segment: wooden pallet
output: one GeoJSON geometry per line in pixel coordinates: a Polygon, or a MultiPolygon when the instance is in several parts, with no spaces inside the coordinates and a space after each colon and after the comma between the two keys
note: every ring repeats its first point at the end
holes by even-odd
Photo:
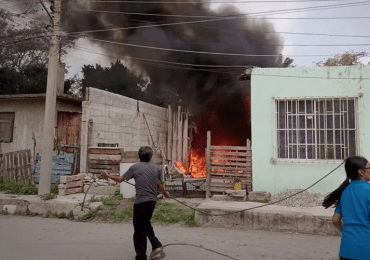
{"type": "Polygon", "coordinates": [[[9,180],[17,182],[32,182],[31,161],[31,152],[28,148],[28,150],[23,150],[11,152],[10,153],[0,154],[0,177],[4,180],[9,180]]]}

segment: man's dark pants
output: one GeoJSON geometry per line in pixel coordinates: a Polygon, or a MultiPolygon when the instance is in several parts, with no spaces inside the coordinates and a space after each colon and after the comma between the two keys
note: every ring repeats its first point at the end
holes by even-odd
{"type": "Polygon", "coordinates": [[[155,236],[153,228],[151,224],[151,219],[156,205],[156,201],[141,202],[143,203],[134,204],[133,222],[134,228],[134,235],[133,237],[135,250],[137,255],[136,256],[136,260],[147,260],[146,249],[147,251],[147,237],[152,245],[152,251],[162,246],[159,240],[155,236]]]}

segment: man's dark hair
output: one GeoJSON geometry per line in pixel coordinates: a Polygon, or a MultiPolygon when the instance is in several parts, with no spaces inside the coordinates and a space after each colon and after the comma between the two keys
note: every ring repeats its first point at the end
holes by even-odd
{"type": "Polygon", "coordinates": [[[141,162],[150,162],[151,159],[153,155],[153,151],[151,147],[146,146],[144,147],[140,147],[138,154],[141,162]]]}

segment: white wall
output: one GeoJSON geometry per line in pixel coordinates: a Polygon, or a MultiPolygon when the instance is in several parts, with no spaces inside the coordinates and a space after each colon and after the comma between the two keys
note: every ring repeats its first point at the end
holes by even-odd
{"type": "MultiPolygon", "coordinates": [[[[41,146],[43,138],[43,128],[45,104],[44,98],[38,98],[34,99],[0,99],[0,112],[15,112],[13,139],[13,142],[9,143],[2,143],[1,148],[3,153],[26,149],[30,149],[33,157],[33,151],[34,143],[32,139],[33,133],[35,134],[36,144],[36,153],[41,153],[41,146]]],[[[64,101],[58,100],[56,107],[57,111],[81,112],[81,106],[64,101]]]]}
{"type": "MultiPolygon", "coordinates": [[[[305,188],[309,186],[339,165],[342,161],[313,160],[309,162],[276,160],[276,134],[275,107],[274,98],[322,97],[362,96],[358,98],[359,106],[359,136],[360,154],[370,159],[370,72],[370,66],[355,66],[351,67],[333,67],[261,69],[255,69],[252,74],[251,94],[252,108],[252,142],[253,152],[252,156],[253,178],[253,190],[265,190],[274,194],[286,189],[305,188]]],[[[327,193],[335,189],[345,178],[344,166],[342,167],[327,178],[312,188],[311,192],[327,193]]]]}
{"type": "Polygon", "coordinates": [[[82,147],[81,154],[81,172],[87,171],[86,170],[88,135],[88,122],[91,118],[93,122],[91,141],[91,146],[96,146],[100,143],[117,143],[126,151],[138,151],[139,147],[144,146],[152,146],[152,137],[156,147],[163,150],[166,155],[166,144],[168,124],[167,113],[167,109],[120,95],[93,88],[88,88],[88,101],[83,102],[82,129],[82,136],[81,143],[82,147]]]}

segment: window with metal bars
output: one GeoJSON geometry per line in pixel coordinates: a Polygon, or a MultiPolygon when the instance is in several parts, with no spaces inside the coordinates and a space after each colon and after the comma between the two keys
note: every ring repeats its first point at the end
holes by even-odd
{"type": "Polygon", "coordinates": [[[358,146],[357,142],[358,138],[357,97],[334,97],[332,98],[283,98],[275,99],[277,127],[277,158],[294,159],[340,160],[357,154],[358,146]]]}

